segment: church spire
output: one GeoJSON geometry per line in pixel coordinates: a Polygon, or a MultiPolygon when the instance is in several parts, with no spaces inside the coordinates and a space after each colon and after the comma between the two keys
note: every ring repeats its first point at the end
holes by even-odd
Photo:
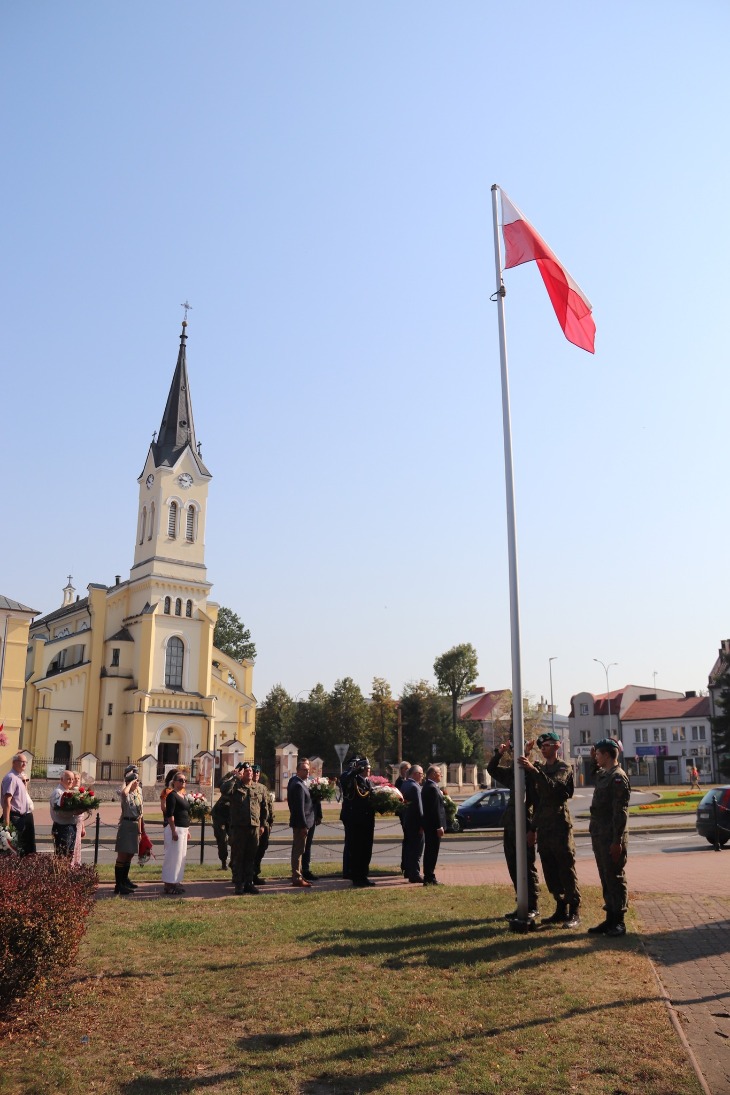
{"type": "Polygon", "coordinates": [[[196,441],[186,362],[187,319],[183,319],[177,363],[158,435],[151,447],[156,467],[166,466],[173,467],[187,446],[190,450],[202,475],[210,475],[200,456],[200,447],[196,441]]]}

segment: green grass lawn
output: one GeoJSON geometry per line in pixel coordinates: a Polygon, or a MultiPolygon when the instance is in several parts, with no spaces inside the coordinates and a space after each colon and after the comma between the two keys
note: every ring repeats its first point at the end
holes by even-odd
{"type": "MultiPolygon", "coordinates": [[[[118,1095],[173,1095],[190,1092],[301,1095],[377,1093],[478,1095],[695,1095],[700,1091],[658,997],[653,973],[635,933],[617,941],[549,928],[523,936],[510,932],[502,916],[514,899],[507,887],[398,887],[206,900],[139,901],[112,898],[97,902],[75,966],[58,1001],[39,1000],[20,1009],[10,1026],[0,1027],[2,1093],[106,1092],[118,1095]]],[[[588,925],[602,917],[597,892],[588,891],[583,912],[588,925]]]]}

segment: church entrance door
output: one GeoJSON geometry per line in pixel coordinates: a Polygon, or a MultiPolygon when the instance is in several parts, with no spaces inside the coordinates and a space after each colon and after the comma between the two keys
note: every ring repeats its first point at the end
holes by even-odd
{"type": "Polygon", "coordinates": [[[158,780],[163,779],[167,765],[178,765],[180,762],[180,743],[172,742],[165,743],[160,743],[158,750],[157,773],[158,780]]]}

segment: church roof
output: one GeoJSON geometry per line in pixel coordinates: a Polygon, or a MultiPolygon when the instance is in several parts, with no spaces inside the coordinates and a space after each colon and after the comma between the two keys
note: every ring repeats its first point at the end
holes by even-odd
{"type": "Polygon", "coordinates": [[[37,615],[37,610],[28,607],[19,602],[1,595],[0,596],[0,610],[6,610],[18,612],[28,613],[33,615],[37,615]]]}
{"type": "Polygon", "coordinates": [[[80,609],[85,609],[88,604],[88,597],[85,597],[60,608],[34,621],[32,627],[33,631],[44,625],[59,620],[65,616],[77,613],[80,609]]]}
{"type": "Polygon", "coordinates": [[[202,475],[210,477],[211,474],[205,466],[199,454],[195,435],[192,406],[186,363],[186,333],[187,323],[184,319],[180,339],[180,347],[176,366],[158,436],[151,446],[152,454],[157,467],[168,466],[173,468],[185,449],[189,447],[199,470],[202,475]]]}

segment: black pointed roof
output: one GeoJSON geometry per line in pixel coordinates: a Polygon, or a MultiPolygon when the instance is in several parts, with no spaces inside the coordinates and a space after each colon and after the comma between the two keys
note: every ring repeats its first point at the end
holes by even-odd
{"type": "Polygon", "coordinates": [[[151,450],[156,467],[175,465],[186,447],[190,447],[191,452],[201,474],[207,476],[211,475],[200,457],[196,440],[186,361],[187,322],[183,320],[178,358],[158,436],[151,446],[151,450]]]}

